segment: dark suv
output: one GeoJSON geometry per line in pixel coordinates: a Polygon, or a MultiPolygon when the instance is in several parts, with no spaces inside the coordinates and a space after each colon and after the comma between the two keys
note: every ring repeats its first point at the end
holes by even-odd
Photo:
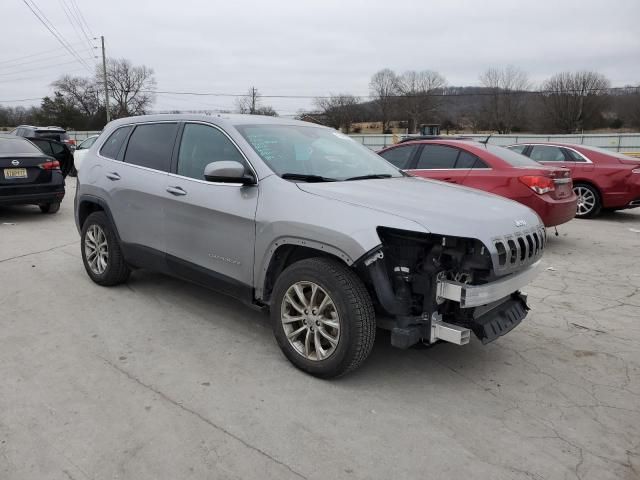
{"type": "Polygon", "coordinates": [[[57,160],[45,154],[27,139],[5,134],[0,134],[0,205],[32,204],[38,205],[43,213],[54,213],[58,211],[65,192],[65,182],[57,160]]]}
{"type": "Polygon", "coordinates": [[[41,127],[25,125],[20,125],[10,133],[15,135],[31,139],[36,138],[45,138],[61,142],[68,146],[72,152],[75,148],[75,140],[71,139],[64,128],[53,126],[41,127]]]}

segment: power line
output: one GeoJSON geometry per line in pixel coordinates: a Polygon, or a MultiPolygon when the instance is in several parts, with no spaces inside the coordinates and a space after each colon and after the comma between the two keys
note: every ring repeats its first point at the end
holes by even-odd
{"type": "MultiPolygon", "coordinates": [[[[11,59],[5,60],[0,61],[0,65],[11,63],[18,61],[22,61],[23,59],[42,56],[51,53],[55,52],[59,52],[59,47],[54,49],[48,50],[19,57],[15,57],[11,59]]],[[[74,42],[69,45],[76,46],[82,42],[74,42]]],[[[31,60],[36,62],[42,60],[31,60]]]]}
{"type": "MultiPolygon", "coordinates": [[[[11,70],[17,67],[22,67],[26,65],[36,64],[55,59],[64,57],[68,57],[68,53],[61,53],[63,54],[53,55],[43,59],[37,59],[24,62],[4,67],[0,65],[0,71],[5,70],[11,70]]],[[[77,51],[81,54],[85,54],[89,51],[86,49],[77,51]]],[[[8,72],[3,72],[6,73],[8,72]]]]}
{"type": "MultiPolygon", "coordinates": [[[[0,79],[0,83],[7,83],[20,81],[27,80],[39,79],[42,80],[42,74],[39,74],[41,75],[26,77],[18,78],[4,79],[0,79]]],[[[85,68],[83,67],[77,67],[79,68],[69,70],[65,70],[65,73],[71,73],[76,72],[81,70],[85,70],[85,68]]]]}
{"type": "Polygon", "coordinates": [[[70,0],[70,1],[75,8],[75,11],[79,17],[81,21],[81,26],[83,23],[92,38],[96,37],[93,33],[88,24],[76,0],[70,0]]]}
{"type": "Polygon", "coordinates": [[[81,41],[86,41],[87,45],[91,48],[93,47],[91,41],[82,28],[82,25],[74,15],[72,10],[67,3],[66,0],[58,0],[61,7],[65,15],[76,35],[81,41]]]}
{"type": "MultiPolygon", "coordinates": [[[[616,91],[631,90],[640,91],[640,87],[612,87],[608,88],[570,89],[560,91],[552,90],[502,91],[498,92],[493,91],[469,92],[455,92],[439,91],[411,94],[399,94],[389,95],[390,98],[435,97],[459,97],[482,96],[493,96],[497,94],[504,95],[528,95],[561,93],[562,94],[612,93],[616,91]]],[[[246,93],[241,94],[236,93],[201,92],[179,91],[149,90],[140,90],[145,93],[147,93],[193,96],[234,97],[247,97],[246,93]]],[[[259,94],[259,98],[268,98],[307,99],[328,99],[333,98],[336,96],[328,95],[273,95],[259,94]]],[[[354,97],[362,99],[373,99],[378,97],[369,95],[354,95],[354,97]]]]}
{"type": "Polygon", "coordinates": [[[79,56],[75,50],[57,30],[53,24],[48,19],[37,5],[34,0],[30,0],[31,4],[26,0],[22,1],[36,17],[66,50],[84,66],[87,70],[91,71],[91,69],[87,63],[79,56]]]}
{"type": "Polygon", "coordinates": [[[39,66],[23,70],[16,71],[14,72],[10,72],[0,73],[0,77],[2,77],[18,75],[29,72],[52,68],[76,63],[76,60],[72,60],[67,62],[59,62],[51,64],[39,66]]]}

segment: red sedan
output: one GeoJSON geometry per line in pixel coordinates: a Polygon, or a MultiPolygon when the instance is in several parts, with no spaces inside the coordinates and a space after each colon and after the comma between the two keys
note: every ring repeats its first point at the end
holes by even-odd
{"type": "Polygon", "coordinates": [[[577,217],[587,218],[596,216],[603,209],[612,211],[616,210],[640,207],[640,160],[629,157],[622,154],[595,147],[582,145],[528,143],[509,146],[512,150],[523,154],[545,165],[561,166],[571,169],[574,186],[574,190],[579,197],[577,217]]]}
{"type": "Polygon", "coordinates": [[[395,166],[417,176],[454,183],[486,191],[506,197],[526,205],[535,211],[547,227],[554,226],[567,222],[575,216],[578,198],[574,193],[569,169],[542,165],[520,154],[499,146],[463,140],[437,140],[407,141],[384,149],[378,153],[395,166]]]}

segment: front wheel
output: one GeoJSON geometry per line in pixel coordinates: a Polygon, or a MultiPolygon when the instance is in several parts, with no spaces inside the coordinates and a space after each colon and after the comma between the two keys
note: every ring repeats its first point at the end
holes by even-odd
{"type": "Polygon", "coordinates": [[[299,261],[288,267],[277,279],[272,296],[271,313],[274,335],[285,356],[298,368],[312,375],[322,378],[330,378],[342,375],[358,367],[368,356],[372,349],[375,337],[375,314],[371,299],[363,283],[355,273],[340,261],[326,258],[312,258],[299,261]]]}
{"type": "Polygon", "coordinates": [[[574,191],[578,198],[576,218],[591,218],[597,216],[602,208],[602,205],[599,193],[596,188],[588,184],[581,184],[579,183],[574,185],[574,191]]]}

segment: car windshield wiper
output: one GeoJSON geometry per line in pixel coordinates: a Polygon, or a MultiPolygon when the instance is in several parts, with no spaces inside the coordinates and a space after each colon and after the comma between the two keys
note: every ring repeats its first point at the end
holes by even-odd
{"type": "Polygon", "coordinates": [[[354,177],[346,178],[345,181],[355,180],[376,179],[392,178],[392,174],[370,174],[368,175],[356,176],[354,177]]]}
{"type": "Polygon", "coordinates": [[[281,178],[289,180],[298,180],[307,182],[311,183],[328,182],[333,182],[337,181],[337,179],[325,177],[317,175],[304,174],[292,173],[285,173],[281,175],[281,178]]]}

